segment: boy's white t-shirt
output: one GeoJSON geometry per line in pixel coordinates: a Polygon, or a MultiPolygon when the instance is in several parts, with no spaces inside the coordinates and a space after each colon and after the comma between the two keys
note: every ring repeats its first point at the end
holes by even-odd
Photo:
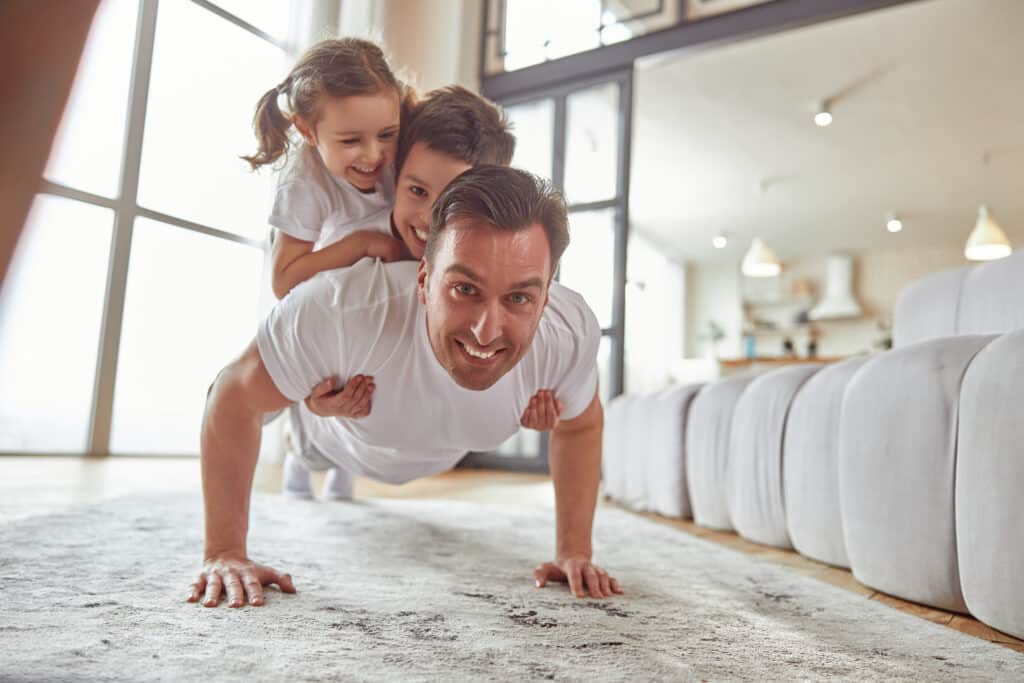
{"type": "Polygon", "coordinates": [[[347,220],[359,220],[385,209],[390,210],[394,202],[395,182],[393,169],[387,170],[372,193],[363,193],[346,180],[334,177],[324,165],[316,148],[302,141],[299,149],[292,154],[279,174],[274,201],[268,221],[270,225],[295,238],[316,243],[318,249],[331,243],[321,240],[323,225],[329,216],[340,216],[347,220]]]}
{"type": "Polygon", "coordinates": [[[366,258],[349,268],[322,272],[298,286],[272,310],[258,330],[257,341],[262,360],[279,391],[298,405],[305,440],[326,460],[352,473],[396,484],[450,469],[468,451],[494,450],[520,429],[520,419],[530,399],[539,389],[551,389],[563,404],[562,419],[576,418],[592,401],[597,385],[596,356],[601,334],[596,317],[578,293],[553,282],[548,303],[529,349],[520,362],[488,389],[478,392],[459,387],[437,360],[427,337],[425,309],[418,301],[416,287],[417,262],[384,263],[366,258]],[[323,418],[312,415],[301,402],[316,384],[330,376],[342,383],[355,374],[373,375],[376,387],[370,416],[360,418],[323,418]]]}

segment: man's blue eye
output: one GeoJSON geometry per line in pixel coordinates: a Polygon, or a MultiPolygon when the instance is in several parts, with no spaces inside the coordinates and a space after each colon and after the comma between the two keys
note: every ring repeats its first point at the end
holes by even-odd
{"type": "Polygon", "coordinates": [[[456,285],[456,290],[461,294],[470,295],[475,291],[472,285],[463,283],[456,285]]]}
{"type": "Polygon", "coordinates": [[[512,299],[513,303],[518,304],[525,304],[529,302],[529,297],[524,294],[513,294],[510,298],[512,299]]]}

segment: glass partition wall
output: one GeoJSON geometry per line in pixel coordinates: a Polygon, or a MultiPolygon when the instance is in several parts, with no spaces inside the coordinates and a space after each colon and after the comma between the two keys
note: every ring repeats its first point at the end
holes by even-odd
{"type": "Polygon", "coordinates": [[[200,421],[207,388],[217,370],[253,336],[261,311],[271,301],[262,284],[267,236],[266,218],[273,187],[271,173],[252,174],[238,155],[252,153],[255,141],[249,126],[256,101],[286,71],[292,6],[291,1],[105,0],[98,10],[47,169],[0,296],[0,453],[57,454],[197,455],[200,421]]]}

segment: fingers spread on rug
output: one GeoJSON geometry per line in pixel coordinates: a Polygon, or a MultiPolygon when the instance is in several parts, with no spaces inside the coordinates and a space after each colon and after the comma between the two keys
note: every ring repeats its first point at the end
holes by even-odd
{"type": "Polygon", "coordinates": [[[247,560],[208,560],[198,578],[191,586],[191,590],[187,598],[187,602],[198,602],[202,594],[202,604],[206,607],[217,607],[221,601],[222,593],[226,593],[228,606],[234,608],[242,607],[247,601],[249,605],[258,606],[265,604],[264,586],[275,584],[285,593],[295,593],[296,589],[290,575],[280,573],[270,567],[247,560]]]}
{"type": "Polygon", "coordinates": [[[570,591],[578,598],[586,597],[588,593],[593,598],[604,598],[623,593],[621,585],[603,569],[589,560],[581,558],[567,558],[552,562],[544,563],[534,570],[535,584],[537,588],[544,588],[549,580],[569,584],[570,591]]]}

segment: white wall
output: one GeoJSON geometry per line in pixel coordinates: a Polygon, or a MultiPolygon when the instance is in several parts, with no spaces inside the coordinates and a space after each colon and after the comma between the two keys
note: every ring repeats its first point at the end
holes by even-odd
{"type": "Polygon", "coordinates": [[[737,264],[725,264],[703,265],[689,262],[686,267],[685,355],[690,358],[705,357],[711,353],[711,341],[701,338],[707,335],[709,322],[713,321],[721,327],[727,336],[717,344],[717,356],[727,358],[740,356],[743,323],[739,269],[737,264]]]}

